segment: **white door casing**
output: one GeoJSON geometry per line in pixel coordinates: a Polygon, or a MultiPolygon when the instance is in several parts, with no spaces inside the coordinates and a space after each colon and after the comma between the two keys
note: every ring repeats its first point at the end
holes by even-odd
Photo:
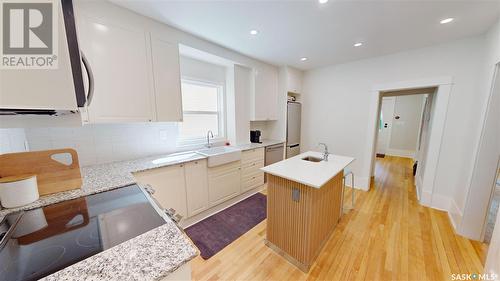
{"type": "Polygon", "coordinates": [[[379,126],[376,154],[386,154],[389,146],[391,134],[392,124],[394,113],[395,101],[395,97],[387,97],[382,99],[381,108],[380,113],[382,121],[381,128],[379,126]]]}
{"type": "MultiPolygon", "coordinates": [[[[443,210],[448,208],[447,202],[440,202],[438,198],[434,198],[434,183],[439,160],[441,145],[448,107],[448,103],[451,91],[452,81],[452,77],[440,77],[410,81],[404,81],[373,86],[370,116],[368,124],[369,135],[365,154],[370,161],[365,162],[364,171],[365,175],[373,176],[375,160],[375,150],[376,150],[379,116],[379,108],[383,92],[415,89],[437,87],[435,105],[431,121],[433,125],[430,131],[428,150],[426,154],[426,166],[423,175],[422,192],[420,202],[424,205],[443,210]]],[[[360,181],[367,181],[366,185],[369,189],[369,178],[361,178],[360,181]]]]}

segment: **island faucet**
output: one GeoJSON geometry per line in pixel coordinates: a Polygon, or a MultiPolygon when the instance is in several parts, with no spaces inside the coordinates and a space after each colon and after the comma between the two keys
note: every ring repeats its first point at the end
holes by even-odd
{"type": "Polygon", "coordinates": [[[213,132],[210,130],[208,130],[207,133],[207,142],[206,147],[209,148],[211,147],[210,141],[210,137],[213,138],[214,138],[213,132]]]}
{"type": "Polygon", "coordinates": [[[324,143],[319,143],[318,146],[324,146],[323,159],[323,160],[327,162],[328,160],[329,153],[328,150],[328,146],[324,143]]]}

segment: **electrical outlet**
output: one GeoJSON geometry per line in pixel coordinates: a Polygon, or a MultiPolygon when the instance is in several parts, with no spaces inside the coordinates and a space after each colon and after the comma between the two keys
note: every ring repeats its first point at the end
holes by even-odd
{"type": "Polygon", "coordinates": [[[167,130],[160,130],[159,133],[159,137],[161,141],[167,141],[168,137],[167,130]]]}
{"type": "Polygon", "coordinates": [[[292,191],[292,200],[296,202],[299,202],[300,200],[300,190],[296,188],[293,188],[292,191]]]}

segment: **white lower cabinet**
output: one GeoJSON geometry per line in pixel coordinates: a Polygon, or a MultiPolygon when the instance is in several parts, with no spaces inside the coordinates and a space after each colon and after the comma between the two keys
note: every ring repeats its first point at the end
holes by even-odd
{"type": "Polygon", "coordinates": [[[258,148],[247,150],[242,152],[242,165],[241,181],[242,183],[241,187],[241,191],[244,192],[256,187],[260,186],[264,184],[264,172],[260,170],[264,165],[264,148],[258,148]]]}
{"type": "Polygon", "coordinates": [[[227,164],[212,168],[209,168],[208,172],[208,176],[209,198],[210,206],[214,206],[239,194],[240,193],[241,175],[241,161],[235,161],[235,162],[227,164]]]}
{"type": "Polygon", "coordinates": [[[157,200],[161,207],[166,209],[173,208],[184,218],[191,218],[205,211],[209,213],[211,208],[259,186],[264,185],[264,173],[259,170],[264,164],[264,148],[243,151],[241,161],[237,161],[215,167],[208,168],[207,163],[207,159],[196,160],[181,164],[158,168],[136,173],[134,175],[137,182],[141,184],[149,184],[155,191],[152,196],[157,200]]]}
{"type": "Polygon", "coordinates": [[[134,175],[137,181],[142,184],[149,184],[155,191],[153,196],[163,208],[167,209],[171,208],[175,209],[177,213],[184,217],[187,217],[186,186],[184,164],[170,166],[148,170],[143,172],[137,173],[134,175]]]}
{"type": "Polygon", "coordinates": [[[197,214],[207,209],[209,205],[208,186],[207,164],[207,160],[204,159],[199,161],[189,162],[185,164],[185,178],[186,184],[187,202],[187,206],[188,216],[192,216],[197,214]]]}

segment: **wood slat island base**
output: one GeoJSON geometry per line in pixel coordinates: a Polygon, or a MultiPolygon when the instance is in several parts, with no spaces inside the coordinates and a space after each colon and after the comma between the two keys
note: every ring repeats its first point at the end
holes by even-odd
{"type": "Polygon", "coordinates": [[[308,271],[338,223],[341,215],[342,201],[342,186],[343,172],[340,172],[320,188],[316,188],[270,174],[268,175],[267,204],[267,234],[266,245],[281,255],[304,272],[308,271]]]}

